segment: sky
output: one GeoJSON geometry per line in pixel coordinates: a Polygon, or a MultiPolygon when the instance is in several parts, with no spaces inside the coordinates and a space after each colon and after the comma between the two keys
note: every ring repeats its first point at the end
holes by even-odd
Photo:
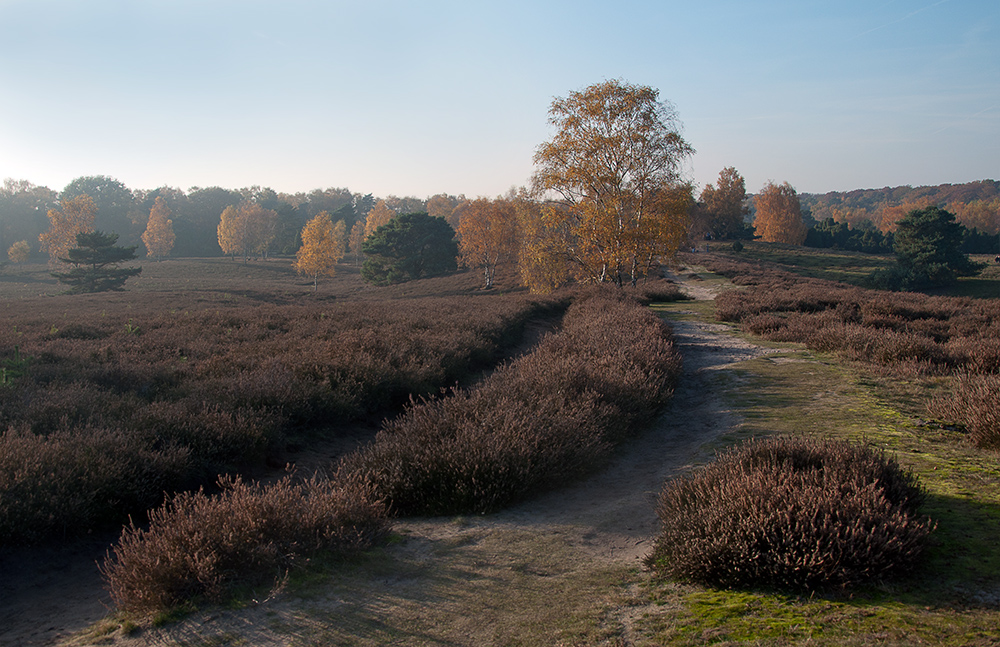
{"type": "Polygon", "coordinates": [[[77,176],[110,175],[132,189],[266,186],[287,194],[336,186],[381,197],[444,194],[491,197],[530,182],[535,149],[554,134],[546,119],[552,100],[610,78],[655,88],[677,111],[686,141],[697,151],[686,163],[686,177],[700,187],[715,181],[723,167],[733,166],[745,177],[748,193],[772,179],[808,193],[1000,179],[1000,3],[995,0],[732,0],[510,0],[342,1],[274,0],[0,0],[0,176],[60,190],[77,176]]]}

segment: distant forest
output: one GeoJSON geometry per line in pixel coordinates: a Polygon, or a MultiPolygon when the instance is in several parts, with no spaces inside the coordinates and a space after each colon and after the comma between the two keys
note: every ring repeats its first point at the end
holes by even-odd
{"type": "MultiPolygon", "coordinates": [[[[330,213],[333,221],[344,220],[347,232],[373,209],[379,199],[369,194],[354,193],[345,188],[317,189],[307,193],[283,194],[266,187],[256,186],[234,190],[217,187],[182,189],[163,187],[151,190],[131,189],[108,176],[86,176],[75,179],[60,192],[25,181],[5,180],[0,190],[0,256],[16,241],[28,241],[34,258],[41,258],[38,236],[49,228],[48,211],[59,207],[60,202],[86,193],[97,203],[96,229],[119,234],[119,244],[138,246],[140,255],[145,251],[140,240],[156,197],[163,197],[170,209],[176,241],[170,255],[177,257],[222,256],[216,233],[222,211],[247,200],[278,213],[277,231],[269,253],[291,255],[301,246],[300,232],[307,221],[324,210],[330,213]]],[[[962,184],[912,187],[907,186],[799,195],[804,222],[814,231],[810,241],[820,241],[816,246],[836,245],[836,237],[849,234],[860,241],[862,232],[869,232],[869,243],[849,245],[868,252],[891,246],[890,237],[877,236],[894,231],[896,222],[911,210],[936,205],[955,213],[960,223],[980,236],[997,236],[1000,231],[1000,181],[984,180],[962,184]]],[[[414,197],[384,197],[385,206],[397,213],[424,211],[446,219],[454,226],[467,198],[440,193],[425,200],[414,197]]]]}
{"type": "MultiPolygon", "coordinates": [[[[140,256],[146,252],[140,237],[146,228],[150,212],[157,197],[162,197],[169,207],[176,240],[170,255],[176,257],[222,256],[217,231],[222,210],[248,200],[278,213],[277,231],[269,252],[276,254],[294,254],[301,244],[300,233],[306,222],[322,211],[330,213],[334,221],[343,220],[348,231],[374,207],[378,200],[370,194],[354,193],[345,188],[316,189],[308,193],[279,193],[269,188],[256,186],[234,190],[217,187],[181,189],[164,187],[151,190],[131,189],[115,179],[104,176],[86,176],[75,179],[60,192],[25,181],[5,180],[0,190],[0,255],[5,261],[6,250],[15,242],[25,240],[30,244],[33,259],[46,256],[39,251],[39,235],[49,228],[48,211],[59,207],[60,202],[84,194],[89,195],[97,205],[95,229],[119,234],[119,244],[138,246],[140,256]]],[[[465,201],[465,197],[440,194],[424,200],[413,197],[390,196],[384,199],[386,206],[398,213],[425,211],[449,219],[456,206],[465,201]]]]}
{"type": "Polygon", "coordinates": [[[961,184],[947,184],[915,187],[907,186],[855,190],[847,192],[831,192],[823,194],[799,193],[803,215],[808,225],[812,226],[831,218],[837,223],[845,223],[852,229],[864,230],[873,228],[885,233],[894,231],[896,222],[910,211],[930,206],[942,207],[955,214],[958,221],[971,230],[975,229],[984,234],[996,235],[1000,226],[1000,180],[982,180],[961,184]]]}

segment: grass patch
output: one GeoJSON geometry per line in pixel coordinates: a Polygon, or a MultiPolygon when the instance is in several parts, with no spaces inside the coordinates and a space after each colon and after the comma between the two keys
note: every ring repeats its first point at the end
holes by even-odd
{"type": "Polygon", "coordinates": [[[864,279],[875,270],[891,268],[896,261],[893,255],[880,255],[831,249],[820,249],[754,241],[749,241],[742,252],[725,254],[735,259],[773,263],[784,266],[786,269],[802,276],[845,282],[855,285],[861,285],[864,279]]]}

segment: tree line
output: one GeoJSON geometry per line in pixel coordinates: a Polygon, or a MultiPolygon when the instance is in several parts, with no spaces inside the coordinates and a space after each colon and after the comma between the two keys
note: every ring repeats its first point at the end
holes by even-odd
{"type": "Polygon", "coordinates": [[[883,191],[876,222],[859,216],[872,213],[873,191],[843,198],[797,194],[789,183],[768,181],[759,193],[748,196],[743,176],[733,167],[727,167],[695,197],[695,187],[681,176],[681,166],[695,149],[682,138],[675,108],[654,89],[612,79],[553,100],[548,117],[555,134],[536,149],[531,185],[494,198],[436,195],[428,199],[390,197],[379,199],[340,188],[290,195],[257,186],[233,191],[216,187],[133,191],[111,177],[91,176],[74,179],[60,194],[22,181],[6,180],[0,193],[0,249],[8,245],[8,258],[22,263],[34,253],[47,253],[53,266],[66,262],[79,234],[111,232],[151,257],[229,255],[243,259],[295,254],[295,267],[318,285],[319,276],[330,276],[345,258],[361,266],[362,277],[374,283],[390,283],[449,271],[459,264],[482,270],[484,287],[492,287],[498,266],[514,264],[525,286],[545,292],[571,280],[634,285],[662,259],[701,241],[759,238],[771,242],[883,252],[893,250],[893,233],[904,215],[937,198],[966,199],[955,211],[983,224],[984,230],[964,228],[966,246],[990,247],[1000,221],[1000,197],[995,180],[929,190],[883,191]]]}

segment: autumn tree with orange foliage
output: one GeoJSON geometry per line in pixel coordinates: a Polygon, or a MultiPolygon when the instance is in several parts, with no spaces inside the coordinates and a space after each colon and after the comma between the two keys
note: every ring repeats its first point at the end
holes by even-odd
{"type": "MultiPolygon", "coordinates": [[[[548,234],[563,234],[561,253],[572,263],[579,277],[596,282],[609,281],[621,287],[626,281],[634,284],[649,266],[649,254],[671,256],[687,233],[689,210],[674,210],[683,202],[664,197],[680,187],[680,162],[694,152],[681,136],[674,107],[659,100],[659,91],[614,80],[599,83],[554,100],[549,111],[549,123],[557,129],[556,136],[541,145],[533,158],[537,168],[532,180],[536,193],[549,198],[552,205],[542,210],[542,229],[548,234]]],[[[552,238],[538,250],[547,262],[553,262],[552,238]]]]}
{"type": "Polygon", "coordinates": [[[335,276],[336,265],[345,255],[346,224],[341,220],[334,224],[329,213],[325,211],[318,214],[307,223],[301,232],[302,244],[296,255],[296,260],[293,265],[298,273],[312,276],[314,292],[318,287],[318,276],[335,276]]]}
{"type": "Polygon", "coordinates": [[[386,224],[398,214],[389,207],[385,200],[379,200],[373,208],[368,212],[365,222],[365,238],[371,236],[373,232],[381,226],[386,224]]]}
{"type": "Polygon", "coordinates": [[[459,236],[459,249],[462,266],[482,268],[484,272],[484,288],[493,288],[497,268],[502,264],[513,260],[517,253],[517,214],[513,201],[501,198],[494,200],[479,198],[471,201],[464,211],[457,232],[459,236]]]}
{"type": "Polygon", "coordinates": [[[48,217],[50,224],[49,230],[40,234],[41,251],[50,254],[49,267],[57,267],[68,254],[69,250],[77,246],[77,234],[93,232],[97,209],[93,199],[86,195],[79,195],[69,200],[62,201],[59,209],[48,210],[48,217]]]}
{"type": "Polygon", "coordinates": [[[787,182],[777,185],[770,180],[754,198],[756,211],[754,226],[756,234],[765,241],[797,245],[802,245],[805,240],[808,230],[802,219],[800,203],[795,189],[787,182]]]}
{"type": "Polygon", "coordinates": [[[229,206],[222,212],[217,230],[219,244],[224,254],[235,256],[241,253],[245,264],[252,254],[264,254],[274,238],[278,215],[274,210],[264,208],[256,203],[244,201],[239,206],[229,206]]]}
{"type": "Polygon", "coordinates": [[[909,213],[930,207],[935,206],[930,198],[921,198],[913,201],[909,201],[894,205],[883,205],[876,211],[875,218],[879,230],[883,233],[895,232],[898,227],[898,223],[909,213]]]}
{"type": "Polygon", "coordinates": [[[22,240],[14,243],[8,248],[8,257],[12,263],[13,262],[19,266],[28,261],[30,256],[31,251],[30,246],[26,240],[22,240]]]}
{"type": "Polygon", "coordinates": [[[157,196],[151,209],[146,229],[142,235],[142,241],[147,250],[147,255],[156,257],[158,261],[171,252],[175,242],[175,235],[173,231],[170,209],[162,197],[157,196]]]}

